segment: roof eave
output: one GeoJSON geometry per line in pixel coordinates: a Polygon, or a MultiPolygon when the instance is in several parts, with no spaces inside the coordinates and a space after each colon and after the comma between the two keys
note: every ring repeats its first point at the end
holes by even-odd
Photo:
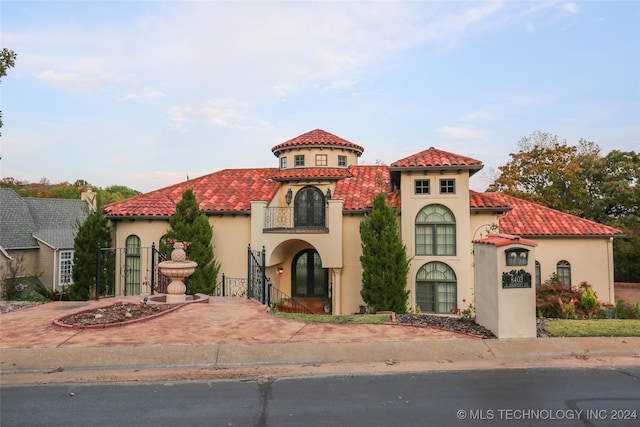
{"type": "Polygon", "coordinates": [[[470,210],[472,212],[507,212],[512,210],[514,208],[507,206],[505,207],[471,207],[470,210]]]}
{"type": "Polygon", "coordinates": [[[467,170],[470,171],[470,176],[473,175],[485,166],[481,164],[479,165],[468,165],[434,166],[410,166],[406,167],[402,166],[390,166],[389,169],[391,172],[414,171],[457,171],[467,170]]]}

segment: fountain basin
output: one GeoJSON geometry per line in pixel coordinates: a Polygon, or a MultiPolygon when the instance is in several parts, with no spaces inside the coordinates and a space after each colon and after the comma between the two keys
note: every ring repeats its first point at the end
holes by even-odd
{"type": "MultiPolygon", "coordinates": [[[[207,295],[198,293],[194,295],[185,295],[184,301],[179,302],[182,304],[187,303],[209,303],[209,296],[207,295]]],[[[145,297],[147,298],[146,304],[169,304],[166,298],[170,295],[164,294],[157,294],[145,297]]]]}

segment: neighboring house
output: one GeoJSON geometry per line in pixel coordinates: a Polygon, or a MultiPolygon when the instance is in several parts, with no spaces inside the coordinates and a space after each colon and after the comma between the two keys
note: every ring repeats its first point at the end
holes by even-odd
{"type": "Polygon", "coordinates": [[[12,264],[15,269],[17,262],[20,266],[21,274],[28,276],[36,274],[44,285],[53,290],[59,290],[72,283],[72,277],[74,242],[78,225],[85,220],[89,212],[86,201],[74,199],[36,198],[23,198],[10,189],[0,187],[0,277],[6,278],[12,264]]]}
{"type": "MultiPolygon", "coordinates": [[[[247,277],[247,245],[266,252],[267,275],[281,291],[297,299],[310,302],[332,298],[334,315],[355,312],[362,305],[359,225],[371,207],[374,196],[383,190],[389,204],[398,210],[401,236],[411,260],[407,286],[410,292],[409,303],[425,312],[446,313],[473,300],[474,288],[473,241],[491,233],[516,234],[536,241],[536,279],[539,284],[556,272],[562,281],[573,286],[585,281],[592,284],[602,302],[613,302],[613,265],[612,238],[621,235],[619,230],[498,193],[479,193],[469,189],[469,178],[484,166],[478,160],[433,148],[394,162],[390,165],[360,166],[357,161],[365,148],[321,130],[314,130],[271,148],[279,163],[277,168],[227,169],[105,206],[105,213],[113,223],[115,247],[148,247],[159,242],[169,228],[168,220],[185,189],[192,189],[213,227],[213,246],[222,271],[227,277],[247,277]]],[[[115,288],[122,294],[121,284],[115,288]]],[[[151,290],[143,285],[142,292],[151,290]]]]}

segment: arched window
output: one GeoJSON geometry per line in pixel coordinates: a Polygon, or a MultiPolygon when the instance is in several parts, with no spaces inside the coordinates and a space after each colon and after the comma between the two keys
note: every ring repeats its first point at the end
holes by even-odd
{"type": "Polygon", "coordinates": [[[439,262],[430,262],[421,267],[416,276],[416,305],[424,312],[449,314],[451,309],[455,309],[457,305],[457,280],[454,271],[446,264],[439,262]]]}
{"type": "Polygon", "coordinates": [[[141,274],[140,251],[140,240],[138,236],[134,235],[131,235],[127,237],[125,244],[125,264],[122,273],[125,280],[124,295],[140,295],[141,274]]]}
{"type": "Polygon", "coordinates": [[[326,298],[328,295],[328,270],[323,268],[320,256],[316,250],[312,249],[307,249],[297,254],[294,258],[292,264],[292,292],[293,296],[302,297],[322,297],[326,298]]]}
{"type": "Polygon", "coordinates": [[[295,227],[325,227],[325,198],[322,192],[317,188],[309,186],[298,191],[295,197],[294,212],[294,223],[295,227]]]}
{"type": "Polygon", "coordinates": [[[437,204],[425,206],[419,213],[416,218],[415,228],[416,238],[416,255],[456,255],[456,222],[453,214],[447,207],[437,204]]]}
{"type": "Polygon", "coordinates": [[[565,260],[557,262],[556,271],[557,275],[560,282],[561,283],[570,287],[571,285],[571,267],[569,262],[565,260]]]}

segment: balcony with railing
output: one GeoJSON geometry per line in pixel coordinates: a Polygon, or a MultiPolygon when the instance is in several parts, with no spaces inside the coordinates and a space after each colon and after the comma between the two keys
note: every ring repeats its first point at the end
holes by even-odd
{"type": "Polygon", "coordinates": [[[329,233],[329,228],[328,223],[329,213],[327,208],[321,210],[311,211],[299,210],[296,212],[293,207],[270,207],[264,209],[264,222],[263,231],[270,233],[329,233]]]}

